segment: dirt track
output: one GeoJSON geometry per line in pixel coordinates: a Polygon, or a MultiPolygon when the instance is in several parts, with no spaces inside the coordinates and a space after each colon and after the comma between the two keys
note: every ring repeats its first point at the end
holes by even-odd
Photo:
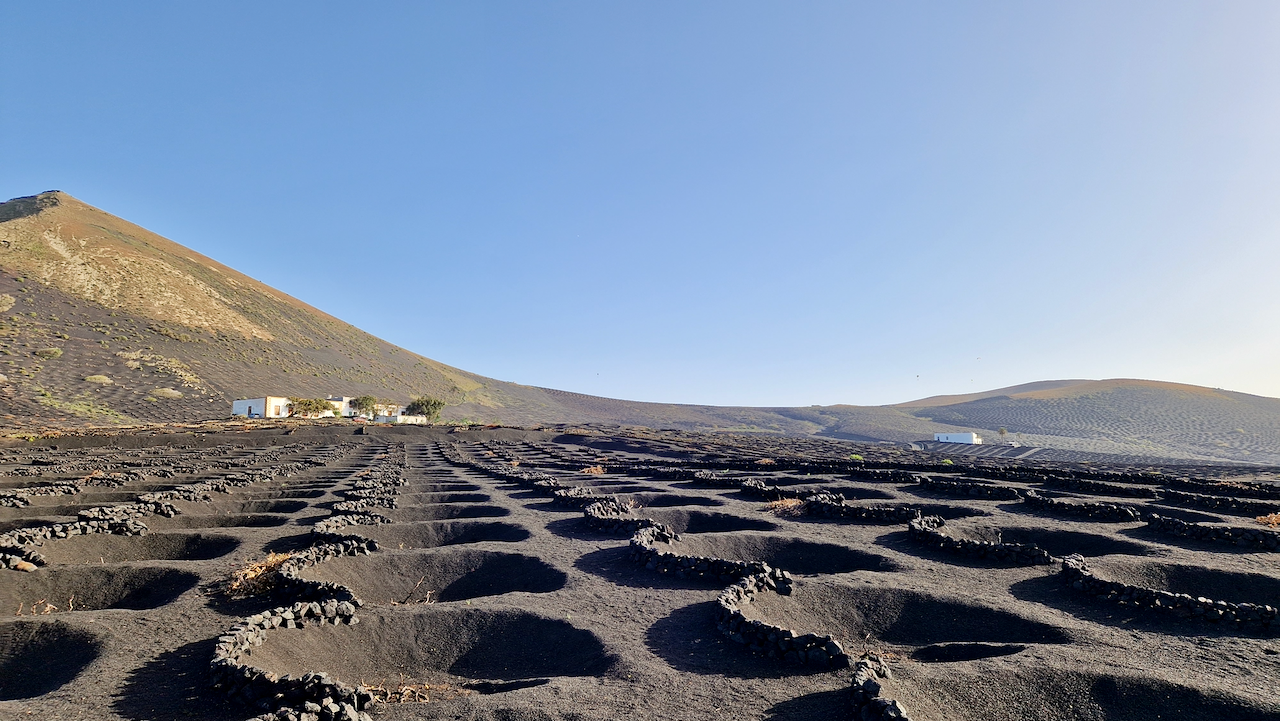
{"type": "Polygon", "coordinates": [[[627,519],[653,518],[681,536],[664,553],[766,563],[795,575],[791,594],[766,594],[743,610],[748,620],[835,638],[852,659],[874,652],[894,671],[881,690],[917,720],[1040,719],[1264,719],[1280,715],[1280,625],[1205,621],[1187,612],[1150,610],[1078,592],[1060,579],[1058,558],[1079,552],[1100,579],[1237,603],[1280,606],[1277,554],[1257,548],[1193,541],[1154,532],[1146,523],[1084,518],[1070,504],[1111,503],[1216,526],[1262,529],[1245,517],[1176,505],[1157,495],[1176,474],[1202,490],[1264,502],[1272,476],[1240,476],[1261,485],[1221,484],[1223,468],[1090,477],[1115,489],[1154,489],[1155,499],[1068,491],[1049,468],[1013,479],[989,477],[1003,460],[938,465],[939,457],[853,443],[623,431],[392,429],[301,428],[290,436],[279,430],[163,436],[95,447],[21,445],[0,451],[0,492],[80,483],[78,493],[31,495],[0,509],[0,533],[75,521],[75,512],[106,505],[125,507],[145,494],[231,478],[238,484],[172,503],[177,516],[144,515],[145,536],[93,533],[0,552],[38,554],[45,565],[31,572],[0,569],[0,718],[246,719],[262,712],[210,686],[216,644],[239,620],[293,602],[284,597],[227,598],[217,586],[246,561],[355,535],[378,542],[379,550],[308,565],[300,578],[341,584],[362,600],[357,623],[272,629],[242,660],[278,676],[324,670],[344,684],[427,683],[443,698],[426,703],[376,704],[367,710],[375,719],[850,719],[850,669],[754,654],[716,627],[716,599],[731,581],[656,573],[629,560],[629,535],[591,531],[578,499],[529,480],[543,478],[631,502],[627,519]],[[1037,545],[1056,558],[1050,565],[1014,565],[924,544],[901,522],[822,517],[808,491],[841,491],[840,509],[915,507],[944,517],[948,538],[1037,545]],[[1069,505],[1043,508],[1017,500],[947,495],[916,482],[919,475],[1042,493],[1069,505]],[[330,536],[313,532],[318,523],[361,514],[387,522],[340,526],[330,536]],[[767,511],[765,496],[776,491],[795,499],[782,515],[767,511]],[[371,485],[369,468],[383,469],[395,483],[371,485]],[[286,477],[274,470],[303,463],[286,477]],[[524,482],[502,476],[531,471],[524,482]]]}

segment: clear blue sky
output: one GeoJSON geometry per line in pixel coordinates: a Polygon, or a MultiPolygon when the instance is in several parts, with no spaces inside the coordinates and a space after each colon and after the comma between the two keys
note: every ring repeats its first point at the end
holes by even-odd
{"type": "Polygon", "coordinates": [[[176,240],[399,345],[452,365],[500,379],[629,399],[747,405],[877,404],[1055,378],[1143,377],[1280,396],[1280,4],[1272,2],[783,2],[125,3],[6,2],[0,5],[0,197],[58,189],[176,240]]]}

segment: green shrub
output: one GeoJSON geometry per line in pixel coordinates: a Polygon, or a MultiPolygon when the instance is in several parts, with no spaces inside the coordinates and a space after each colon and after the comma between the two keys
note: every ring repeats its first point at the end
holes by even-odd
{"type": "Polygon", "coordinates": [[[330,402],[322,398],[292,398],[291,396],[289,406],[289,415],[300,417],[315,417],[323,415],[326,412],[334,412],[334,407],[330,402]]]}
{"type": "Polygon", "coordinates": [[[369,395],[364,395],[352,399],[349,403],[351,410],[360,415],[375,415],[379,401],[376,397],[369,395]]]}
{"type": "Polygon", "coordinates": [[[184,393],[172,388],[157,388],[152,390],[150,395],[160,398],[173,399],[179,399],[184,397],[184,393]]]}
{"type": "Polygon", "coordinates": [[[56,359],[62,356],[63,352],[61,348],[45,348],[34,351],[34,353],[37,357],[48,360],[56,359]]]}
{"type": "Polygon", "coordinates": [[[112,379],[104,375],[91,375],[83,379],[87,382],[104,385],[111,385],[114,383],[112,379]]]}
{"type": "Polygon", "coordinates": [[[425,416],[432,422],[438,420],[441,410],[446,406],[444,401],[426,396],[414,398],[405,409],[406,415],[418,415],[425,416]]]}

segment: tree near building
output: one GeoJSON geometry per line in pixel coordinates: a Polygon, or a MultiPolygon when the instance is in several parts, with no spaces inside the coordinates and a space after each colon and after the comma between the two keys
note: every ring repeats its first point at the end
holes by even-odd
{"type": "Polygon", "coordinates": [[[432,422],[438,420],[441,411],[445,406],[445,402],[441,400],[427,396],[421,396],[413,399],[405,409],[406,415],[418,415],[425,416],[432,422]]]}
{"type": "Polygon", "coordinates": [[[335,407],[328,401],[322,398],[295,398],[291,397],[289,400],[289,416],[294,417],[304,417],[313,418],[320,417],[327,412],[332,413],[335,407]]]}
{"type": "Polygon", "coordinates": [[[349,405],[352,410],[358,415],[365,415],[372,417],[376,414],[379,401],[376,397],[369,395],[364,395],[350,400],[349,405]]]}

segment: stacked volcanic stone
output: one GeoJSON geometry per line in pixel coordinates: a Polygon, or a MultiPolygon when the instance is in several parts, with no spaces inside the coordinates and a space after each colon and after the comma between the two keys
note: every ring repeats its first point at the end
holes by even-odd
{"type": "Polygon", "coordinates": [[[30,572],[46,564],[43,556],[29,549],[0,545],[0,568],[30,572]]]}
{"type": "Polygon", "coordinates": [[[1073,555],[1063,559],[1060,577],[1071,587],[1099,599],[1129,606],[1172,612],[1180,617],[1216,623],[1226,623],[1270,629],[1276,621],[1278,611],[1275,607],[1250,603],[1234,603],[1146,588],[1097,578],[1087,567],[1083,556],[1073,555]]]}
{"type": "Polygon", "coordinates": [[[1171,490],[1161,492],[1165,500],[1172,503],[1217,511],[1234,515],[1260,516],[1280,512],[1280,508],[1277,504],[1258,501],[1247,501],[1225,496],[1197,494],[1171,490]]]}
{"type": "Polygon", "coordinates": [[[1189,523],[1182,520],[1150,513],[1146,520],[1149,529],[1160,533],[1209,542],[1226,543],[1244,547],[1253,547],[1259,550],[1280,551],[1280,533],[1262,528],[1247,528],[1189,523]]]}
{"type": "Polygon", "coordinates": [[[363,687],[353,688],[329,678],[326,674],[310,673],[300,677],[278,676],[250,665],[244,659],[252,654],[252,649],[262,645],[268,633],[280,629],[304,628],[312,624],[354,625],[359,622],[356,612],[359,602],[327,599],[323,601],[299,602],[247,617],[218,638],[211,667],[215,688],[248,705],[269,712],[258,717],[263,720],[312,721],[372,721],[363,710],[372,705],[374,697],[363,687]]]}
{"type": "Polygon", "coordinates": [[[1186,479],[1174,479],[1165,484],[1171,488],[1177,488],[1191,492],[1212,495],[1228,495],[1239,497],[1280,500],[1280,485],[1255,482],[1235,481],[1213,481],[1186,479]]]}
{"type": "Polygon", "coordinates": [[[611,534],[633,534],[643,528],[653,527],[658,528],[664,537],[678,538],[677,534],[672,533],[664,524],[649,518],[639,518],[630,516],[630,506],[615,498],[606,497],[584,508],[584,523],[594,531],[611,534]]]}
{"type": "Polygon", "coordinates": [[[769,501],[797,498],[801,497],[801,492],[791,489],[767,484],[759,479],[749,479],[741,482],[739,486],[741,492],[745,495],[769,501]]]}
{"type": "MultiPolygon", "coordinates": [[[[106,533],[118,535],[143,535],[147,530],[147,526],[138,520],[132,518],[124,520],[81,520],[71,523],[57,523],[18,529],[0,535],[0,547],[19,548],[52,540],[99,533],[106,533]]],[[[28,560],[43,566],[43,562],[29,557],[28,560]]]]}
{"type": "Polygon", "coordinates": [[[1011,487],[992,484],[986,482],[945,479],[925,476],[916,477],[920,486],[932,492],[955,497],[971,497],[1004,500],[1015,500],[1021,498],[1019,491],[1011,487]]]}
{"type": "Polygon", "coordinates": [[[853,468],[845,471],[850,480],[867,481],[889,483],[911,483],[916,479],[912,473],[903,470],[876,468],[853,468]]]}
{"type": "Polygon", "coordinates": [[[804,512],[808,516],[872,523],[889,524],[907,522],[921,516],[920,510],[912,507],[904,506],[855,506],[845,504],[842,496],[830,493],[817,493],[805,497],[804,512]]]}
{"type": "Polygon", "coordinates": [[[1044,496],[1032,490],[1026,490],[1023,502],[1035,508],[1067,515],[1078,516],[1100,521],[1117,522],[1134,522],[1143,520],[1143,514],[1135,507],[1119,504],[1088,502],[1070,502],[1044,496]]]}
{"type": "Polygon", "coordinates": [[[404,471],[406,463],[404,444],[396,444],[388,454],[379,458],[375,464],[360,473],[354,484],[354,489],[342,493],[349,499],[334,504],[333,509],[340,512],[355,513],[364,512],[374,508],[397,508],[398,488],[407,484],[404,471]]]}
{"type": "Polygon", "coordinates": [[[391,519],[378,514],[364,513],[343,513],[333,515],[318,522],[312,529],[313,534],[322,535],[334,535],[347,526],[358,525],[378,525],[392,523],[391,519]]]}
{"type": "Polygon", "coordinates": [[[984,541],[954,538],[943,532],[944,520],[936,515],[911,520],[908,524],[910,537],[929,546],[960,554],[974,556],[1015,566],[1048,565],[1054,560],[1050,553],[1034,545],[984,541]]]}
{"type": "Polygon", "coordinates": [[[886,662],[876,655],[870,654],[861,658],[853,664],[853,676],[851,684],[851,703],[853,711],[853,718],[862,721],[909,721],[909,717],[898,701],[884,698],[881,694],[882,688],[879,680],[891,678],[891,672],[886,662]]]}
{"type": "Polygon", "coordinates": [[[317,454],[301,461],[302,464],[314,467],[326,466],[341,460],[361,446],[360,444],[352,442],[347,442],[330,449],[317,454]]]}
{"type": "Polygon", "coordinates": [[[731,640],[746,645],[752,652],[772,658],[779,658],[791,664],[841,668],[848,665],[849,659],[841,644],[831,636],[820,636],[816,634],[797,634],[792,630],[745,618],[742,607],[751,604],[760,593],[776,593],[782,595],[791,595],[791,575],[780,569],[773,569],[766,566],[763,572],[743,578],[723,591],[717,599],[716,621],[718,630],[731,640]]]}
{"type": "Polygon", "coordinates": [[[1157,494],[1152,488],[1144,486],[1135,487],[1097,481],[1066,477],[1049,476],[1041,480],[1042,485],[1049,487],[1085,493],[1100,495],[1136,498],[1155,498],[1157,494]]]}
{"type": "Polygon", "coordinates": [[[558,489],[552,492],[553,504],[558,506],[579,509],[591,505],[600,500],[601,497],[596,494],[588,487],[572,487],[558,489]]]}
{"type": "Polygon", "coordinates": [[[144,494],[139,497],[141,501],[171,501],[204,502],[211,500],[210,493],[231,493],[232,489],[246,487],[256,482],[270,480],[271,474],[264,471],[252,471],[241,473],[232,473],[218,479],[214,479],[187,484],[173,489],[144,494]]]}
{"type": "Polygon", "coordinates": [[[710,470],[700,470],[693,473],[693,480],[700,485],[721,488],[737,488],[741,486],[743,482],[742,477],[730,476],[710,470]]]}
{"type": "Polygon", "coordinates": [[[710,472],[683,467],[663,466],[648,464],[629,464],[624,466],[623,470],[630,475],[642,476],[663,481],[688,481],[697,479],[698,473],[706,474],[710,472]]]}
{"type": "Polygon", "coordinates": [[[146,479],[146,475],[138,471],[118,471],[92,475],[85,479],[85,485],[117,488],[132,483],[141,482],[146,479]]]}
{"type": "Polygon", "coordinates": [[[306,550],[293,556],[277,568],[274,586],[276,596],[309,600],[332,598],[360,603],[352,590],[340,584],[300,578],[300,571],[336,557],[347,556],[368,555],[379,547],[376,541],[357,536],[346,536],[338,540],[317,544],[306,550]]]}
{"type": "Polygon", "coordinates": [[[472,459],[455,446],[449,445],[440,445],[440,452],[451,464],[476,470],[498,480],[510,482],[523,487],[542,491],[549,496],[555,489],[564,487],[557,479],[547,473],[531,470],[521,470],[516,467],[484,463],[472,459]]]}
{"type": "Polygon", "coordinates": [[[651,526],[639,529],[631,538],[629,548],[629,559],[649,570],[682,578],[702,579],[730,583],[743,577],[769,572],[769,566],[760,561],[736,561],[707,557],[682,555],[663,550],[655,544],[679,539],[664,528],[651,526]]]}
{"type": "Polygon", "coordinates": [[[45,483],[29,487],[0,491],[0,506],[9,507],[23,507],[29,505],[29,497],[41,496],[74,495],[82,490],[77,484],[68,482],[57,482],[55,483],[45,483]]]}
{"type": "Polygon", "coordinates": [[[95,507],[78,512],[78,519],[83,520],[93,520],[123,523],[130,520],[136,520],[152,515],[159,515],[170,518],[179,515],[178,509],[166,501],[154,500],[141,500],[134,503],[95,507]]]}

